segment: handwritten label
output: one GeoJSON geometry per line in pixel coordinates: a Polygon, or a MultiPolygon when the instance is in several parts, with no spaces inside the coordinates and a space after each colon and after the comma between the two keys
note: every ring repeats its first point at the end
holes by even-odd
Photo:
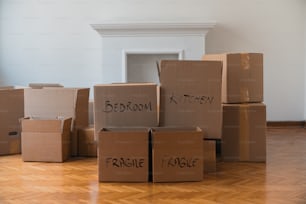
{"type": "Polygon", "coordinates": [[[202,95],[196,96],[188,94],[184,94],[180,96],[177,96],[173,94],[169,97],[170,105],[171,103],[176,104],[183,104],[181,103],[188,104],[212,104],[214,101],[214,96],[208,96],[202,95]]]}
{"type": "Polygon", "coordinates": [[[119,157],[121,158],[108,157],[110,158],[106,158],[105,162],[107,167],[124,168],[143,168],[145,164],[145,159],[141,158],[127,158],[119,157]]]}
{"type": "Polygon", "coordinates": [[[197,166],[197,162],[200,160],[198,158],[194,158],[180,157],[169,157],[167,156],[162,159],[162,167],[169,168],[169,167],[176,168],[194,168],[197,166]]]}
{"type": "Polygon", "coordinates": [[[151,102],[145,103],[135,103],[131,102],[121,103],[112,103],[112,102],[108,100],[109,101],[105,101],[104,112],[108,113],[115,112],[137,112],[152,111],[152,104],[151,102]]]}

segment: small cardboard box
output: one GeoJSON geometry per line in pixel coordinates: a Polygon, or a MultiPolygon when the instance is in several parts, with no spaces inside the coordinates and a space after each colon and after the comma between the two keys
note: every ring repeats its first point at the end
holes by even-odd
{"type": "Polygon", "coordinates": [[[205,60],[219,60],[223,62],[222,90],[222,103],[238,103],[263,102],[263,53],[232,53],[230,54],[220,54],[204,55],[203,58],[205,60]]]}
{"type": "Polygon", "coordinates": [[[111,128],[105,129],[105,128],[100,132],[98,141],[99,143],[98,159],[99,177],[99,182],[148,182],[149,178],[149,129],[143,128],[111,128]]]}
{"type": "Polygon", "coordinates": [[[11,87],[0,87],[0,155],[18,154],[21,153],[21,130],[19,120],[21,118],[24,116],[24,90],[19,88],[11,87]]]}
{"type": "Polygon", "coordinates": [[[71,117],[73,118],[71,129],[72,133],[71,138],[71,155],[76,157],[77,153],[77,129],[87,127],[89,122],[88,110],[89,92],[89,88],[72,88],[50,87],[45,87],[41,88],[30,88],[26,89],[24,94],[25,98],[24,100],[25,114],[24,112],[25,117],[37,117],[46,118],[67,117],[71,117]]]}
{"type": "Polygon", "coordinates": [[[216,141],[214,140],[203,140],[203,160],[204,170],[204,174],[209,173],[216,172],[216,141]]]}
{"type": "Polygon", "coordinates": [[[26,118],[21,121],[22,131],[21,135],[22,139],[22,157],[23,161],[30,161],[53,162],[62,162],[69,158],[70,152],[70,136],[71,118],[61,119],[52,119],[30,118],[26,118]]]}
{"type": "Polygon", "coordinates": [[[160,65],[160,81],[161,85],[160,106],[160,126],[166,127],[169,126],[187,126],[191,127],[198,126],[206,133],[204,137],[211,138],[221,138],[222,120],[221,97],[221,89],[222,63],[219,61],[193,61],[163,60],[160,65]]]}
{"type": "Polygon", "coordinates": [[[243,161],[266,162],[266,106],[262,103],[254,103],[252,104],[223,104],[223,127],[222,146],[221,153],[224,161],[243,161]]]}
{"type": "Polygon", "coordinates": [[[94,86],[94,116],[95,136],[97,136],[99,132],[102,128],[115,127],[153,127],[158,126],[157,105],[157,85],[152,83],[123,83],[121,84],[112,84],[98,85],[94,86]]]}
{"type": "Polygon", "coordinates": [[[78,130],[78,156],[89,157],[97,157],[97,141],[94,140],[94,128],[92,127],[85,127],[87,128],[82,128],[78,130]]]}
{"type": "Polygon", "coordinates": [[[153,128],[152,131],[152,167],[153,182],[174,182],[197,181],[201,181],[203,178],[203,138],[204,138],[202,130],[199,128],[153,128]]]}

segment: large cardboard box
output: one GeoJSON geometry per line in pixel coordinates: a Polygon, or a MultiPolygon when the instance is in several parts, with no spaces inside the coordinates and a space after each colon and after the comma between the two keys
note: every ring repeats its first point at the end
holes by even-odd
{"type": "Polygon", "coordinates": [[[149,129],[143,128],[121,128],[105,129],[105,128],[100,132],[98,141],[99,143],[98,159],[99,175],[99,181],[104,182],[148,182],[149,178],[149,129]]]}
{"type": "Polygon", "coordinates": [[[72,133],[71,138],[71,155],[76,157],[77,153],[77,129],[89,126],[88,125],[88,110],[89,92],[89,88],[63,88],[46,87],[38,89],[37,88],[33,89],[31,88],[25,89],[24,95],[25,97],[24,101],[25,113],[24,112],[25,117],[41,117],[46,118],[67,117],[71,117],[73,118],[71,129],[72,133]]]}
{"type": "Polygon", "coordinates": [[[21,138],[22,136],[22,157],[23,161],[30,161],[53,162],[62,162],[69,158],[70,154],[70,136],[71,118],[59,119],[53,119],[31,118],[26,118],[21,121],[22,131],[21,138]]]}
{"type": "Polygon", "coordinates": [[[0,87],[0,155],[16,154],[21,153],[21,130],[19,120],[21,118],[24,116],[24,90],[22,89],[11,87],[0,87]]]}
{"type": "Polygon", "coordinates": [[[202,130],[199,128],[154,128],[151,133],[152,141],[152,168],[153,182],[174,182],[197,181],[201,181],[203,178],[203,138],[204,138],[202,130]]]}
{"type": "Polygon", "coordinates": [[[161,93],[160,98],[160,126],[191,126],[198,126],[206,133],[204,137],[211,138],[221,138],[221,124],[222,120],[221,99],[221,87],[222,65],[220,61],[179,61],[175,60],[171,61],[165,60],[167,61],[161,61],[160,68],[161,68],[160,73],[161,93]]]}
{"type": "Polygon", "coordinates": [[[102,128],[113,127],[153,127],[158,126],[157,105],[157,85],[152,83],[123,83],[121,84],[114,84],[96,85],[94,88],[94,117],[95,135],[97,136],[99,132],[102,128]]]}
{"type": "Polygon", "coordinates": [[[240,103],[259,102],[263,102],[263,53],[233,53],[231,54],[220,54],[204,55],[203,58],[205,60],[219,60],[223,62],[222,90],[222,103],[240,103]]]}
{"type": "Polygon", "coordinates": [[[97,142],[94,137],[94,128],[92,127],[85,127],[87,128],[82,128],[78,130],[78,156],[91,157],[97,157],[97,142]]]}
{"type": "Polygon", "coordinates": [[[203,143],[203,160],[204,170],[204,174],[209,173],[216,172],[216,141],[214,140],[204,140],[203,143]]]}
{"type": "Polygon", "coordinates": [[[251,104],[223,104],[223,128],[222,145],[221,152],[222,156],[225,161],[243,161],[266,162],[266,106],[262,103],[257,103],[251,104]]]}

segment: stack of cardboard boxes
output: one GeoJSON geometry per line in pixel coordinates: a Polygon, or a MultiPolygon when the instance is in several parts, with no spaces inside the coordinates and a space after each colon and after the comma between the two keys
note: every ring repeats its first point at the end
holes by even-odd
{"type": "Polygon", "coordinates": [[[225,161],[247,161],[266,162],[266,107],[263,103],[263,54],[257,53],[240,53],[238,54],[227,54],[207,55],[203,56],[203,60],[219,60],[223,62],[222,87],[223,127],[222,125],[222,147],[221,152],[222,156],[225,161]]]}
{"type": "Polygon", "coordinates": [[[222,63],[217,61],[213,62],[197,61],[162,61],[160,65],[160,95],[159,88],[156,84],[120,84],[98,85],[94,86],[94,116],[95,134],[98,138],[99,146],[99,181],[140,181],[137,175],[141,169],[144,176],[141,181],[166,182],[191,181],[199,181],[203,179],[203,155],[212,155],[210,158],[206,157],[209,164],[206,169],[215,168],[215,144],[212,140],[203,142],[204,138],[221,138],[222,113],[221,108],[221,91],[222,63]],[[140,158],[143,162],[142,165],[136,165],[140,158]],[[133,132],[137,132],[139,135],[136,139],[133,132]],[[133,129],[126,129],[121,127],[132,127],[133,129]],[[205,152],[210,149],[210,153],[205,152]],[[142,149],[141,154],[138,152],[142,149]],[[158,109],[159,99],[160,104],[158,109]]]}
{"type": "Polygon", "coordinates": [[[24,89],[16,89],[8,87],[0,89],[0,154],[20,153],[20,146],[22,146],[22,157],[24,161],[63,162],[71,156],[98,156],[99,181],[108,182],[166,182],[201,181],[204,173],[216,171],[216,140],[222,140],[221,154],[225,161],[265,161],[266,155],[266,140],[265,136],[266,120],[266,108],[263,103],[263,55],[258,53],[246,53],[244,54],[231,54],[205,55],[202,61],[189,61],[167,60],[161,61],[159,70],[160,86],[152,83],[122,83],[98,85],[94,86],[93,119],[94,127],[88,127],[89,121],[89,88],[66,88],[56,84],[33,84],[29,87],[24,89]],[[20,143],[20,117],[22,130],[22,143],[20,143]]]}

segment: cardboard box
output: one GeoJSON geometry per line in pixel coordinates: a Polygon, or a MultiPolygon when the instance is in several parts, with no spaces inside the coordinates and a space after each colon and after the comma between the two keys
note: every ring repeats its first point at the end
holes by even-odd
{"type": "Polygon", "coordinates": [[[165,61],[161,61],[160,80],[161,84],[160,109],[160,126],[191,126],[189,127],[198,126],[206,133],[204,137],[211,138],[221,138],[222,121],[221,98],[221,86],[222,66],[221,62],[205,61],[179,61],[175,60],[171,61],[167,60],[165,61]]]}
{"type": "Polygon", "coordinates": [[[202,130],[199,128],[153,128],[152,131],[152,156],[153,182],[174,182],[197,181],[201,181],[203,178],[203,140],[204,136],[202,130]]]}
{"type": "Polygon", "coordinates": [[[113,127],[153,127],[158,126],[157,107],[157,85],[152,83],[124,83],[122,84],[116,84],[98,85],[94,86],[94,116],[95,136],[97,136],[99,132],[102,128],[113,127]]]}
{"type": "Polygon", "coordinates": [[[203,156],[204,174],[209,173],[216,172],[216,141],[214,140],[203,140],[203,156]]]}
{"type": "Polygon", "coordinates": [[[21,119],[24,115],[24,90],[22,89],[11,87],[0,87],[0,155],[18,154],[21,153],[21,130],[19,120],[20,117],[21,119]]]}
{"type": "Polygon", "coordinates": [[[266,162],[266,106],[261,103],[255,103],[253,104],[223,104],[223,127],[222,146],[221,153],[224,161],[243,161],[266,162]]]}
{"type": "Polygon", "coordinates": [[[69,158],[70,154],[70,136],[71,118],[61,119],[50,119],[30,118],[26,118],[21,121],[22,131],[21,135],[22,139],[22,157],[23,161],[30,161],[53,162],[62,162],[69,158]]]}
{"type": "Polygon", "coordinates": [[[71,155],[76,157],[77,153],[77,129],[89,126],[88,125],[88,114],[89,88],[75,88],[45,87],[40,89],[33,89],[31,88],[25,89],[25,105],[24,103],[25,111],[25,117],[41,117],[46,118],[67,117],[71,117],[73,118],[71,129],[72,133],[71,138],[71,155]]]}
{"type": "Polygon", "coordinates": [[[87,128],[82,128],[78,130],[78,156],[89,157],[97,157],[97,141],[95,141],[94,136],[94,128],[92,127],[85,127],[87,128]]]}
{"type": "Polygon", "coordinates": [[[222,91],[222,103],[240,103],[259,102],[263,102],[263,53],[233,53],[231,54],[226,54],[204,55],[203,58],[205,60],[220,60],[223,62],[222,91]]]}
{"type": "Polygon", "coordinates": [[[99,166],[99,181],[104,182],[148,182],[149,178],[149,130],[145,128],[116,128],[112,129],[104,129],[100,132],[99,139],[98,168],[99,166]]]}

